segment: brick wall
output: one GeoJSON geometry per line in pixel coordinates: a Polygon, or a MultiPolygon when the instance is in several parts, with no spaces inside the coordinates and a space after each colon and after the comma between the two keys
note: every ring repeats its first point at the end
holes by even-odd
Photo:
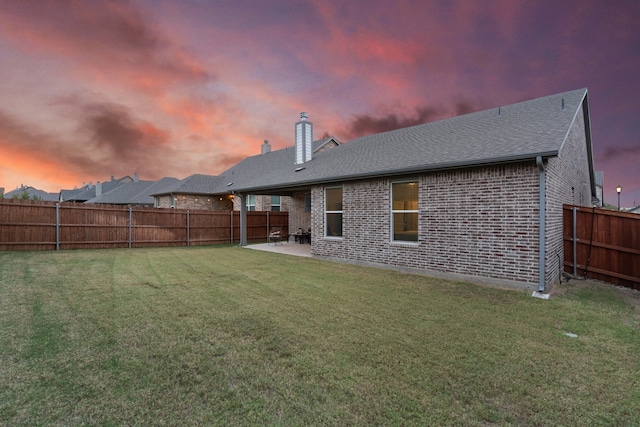
{"type": "Polygon", "coordinates": [[[419,184],[419,238],[417,244],[390,243],[390,179],[376,179],[345,183],[343,187],[343,239],[324,239],[324,187],[314,187],[312,191],[313,208],[312,219],[314,240],[313,249],[314,255],[347,259],[351,260],[501,279],[519,283],[537,284],[538,278],[538,171],[535,163],[498,166],[425,174],[415,178],[419,184]]]}
{"type": "MultiPolygon", "coordinates": [[[[415,178],[419,183],[419,244],[390,243],[390,179],[377,179],[346,183],[343,187],[343,237],[339,239],[324,238],[324,187],[318,186],[312,189],[313,210],[312,225],[314,238],[313,255],[360,261],[494,278],[529,284],[535,289],[539,281],[539,173],[534,161],[521,164],[498,166],[425,174],[415,178]]],[[[546,179],[546,197],[545,284],[547,290],[559,280],[563,253],[563,229],[562,204],[590,205],[592,198],[589,171],[589,160],[586,148],[584,115],[581,108],[558,157],[545,161],[546,179]]]]}
{"type": "Polygon", "coordinates": [[[564,259],[563,236],[563,204],[570,204],[586,206],[592,206],[591,201],[592,196],[590,183],[588,154],[586,147],[584,111],[581,107],[558,157],[549,159],[546,165],[546,228],[545,283],[549,287],[559,280],[564,259]]]}
{"type": "MultiPolygon", "coordinates": [[[[272,211],[271,197],[270,195],[255,195],[255,211],[272,211]]],[[[281,196],[280,201],[281,204],[280,211],[290,211],[290,197],[286,196],[281,196]]],[[[235,197],[233,201],[233,210],[240,211],[240,197],[235,197]]]]}
{"type": "MultiPolygon", "coordinates": [[[[175,195],[175,204],[174,208],[179,209],[206,210],[220,210],[227,211],[232,209],[233,203],[230,196],[222,196],[197,195],[181,194],[179,195],[175,195]]],[[[158,197],[158,207],[163,208],[171,208],[171,196],[164,196],[158,197]]]]}
{"type": "Polygon", "coordinates": [[[305,198],[308,193],[300,192],[301,193],[296,193],[292,196],[287,198],[288,200],[289,222],[289,229],[291,234],[298,232],[300,228],[305,231],[311,228],[311,212],[305,211],[305,198]]]}

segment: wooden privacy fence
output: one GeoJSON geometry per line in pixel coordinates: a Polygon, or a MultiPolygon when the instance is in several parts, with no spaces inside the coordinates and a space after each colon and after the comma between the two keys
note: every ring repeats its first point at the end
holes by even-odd
{"type": "Polygon", "coordinates": [[[564,221],[564,270],[576,276],[582,276],[640,290],[640,215],[594,208],[564,205],[563,209],[564,221]]]}
{"type": "MultiPolygon", "coordinates": [[[[240,219],[238,211],[203,211],[113,206],[27,201],[19,201],[0,199],[0,250],[44,250],[176,246],[187,246],[238,243],[240,238],[240,219]]],[[[249,211],[247,215],[247,238],[249,242],[266,241],[271,227],[282,227],[283,233],[288,233],[288,212],[249,211]]]]}

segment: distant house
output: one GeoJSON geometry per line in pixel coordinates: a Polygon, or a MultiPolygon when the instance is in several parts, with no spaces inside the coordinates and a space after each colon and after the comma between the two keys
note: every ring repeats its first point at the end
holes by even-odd
{"type": "Polygon", "coordinates": [[[246,158],[212,181],[207,194],[232,195],[241,201],[241,244],[246,244],[246,199],[251,195],[277,195],[291,197],[289,229],[310,228],[312,232],[312,255],[374,265],[386,265],[413,270],[474,279],[490,278],[493,283],[547,290],[559,279],[563,258],[562,203],[590,206],[596,202],[588,95],[586,88],[425,124],[363,137],[317,153],[311,145],[313,127],[304,112],[295,126],[295,146],[246,158]]]}
{"type": "Polygon", "coordinates": [[[95,184],[91,183],[87,184],[83,184],[81,188],[67,189],[60,190],[58,200],[60,202],[72,202],[83,203],[100,195],[104,192],[107,192],[123,184],[134,181],[137,174],[134,174],[134,178],[126,176],[116,179],[112,174],[110,180],[95,184]]]}
{"type": "Polygon", "coordinates": [[[595,179],[595,185],[596,193],[593,195],[598,199],[597,206],[602,208],[604,201],[604,171],[595,171],[594,177],[595,179]]]}
{"type": "MultiPolygon", "coordinates": [[[[8,199],[13,198],[26,198],[31,200],[52,201],[57,201],[58,193],[49,193],[30,186],[25,185],[21,185],[21,186],[7,193],[4,193],[4,197],[8,199]]],[[[4,189],[0,192],[1,193],[5,192],[4,189]]]]}
{"type": "Polygon", "coordinates": [[[155,203],[154,197],[150,195],[179,181],[176,178],[166,177],[156,181],[139,180],[136,173],[133,181],[122,183],[105,192],[102,183],[96,183],[96,196],[83,203],[90,204],[101,204],[154,207],[155,203]]]}
{"type": "Polygon", "coordinates": [[[183,179],[162,188],[159,188],[151,194],[155,201],[155,206],[161,208],[193,209],[204,210],[233,210],[233,196],[230,194],[213,194],[210,189],[218,187],[222,177],[200,174],[195,174],[183,179]]]}
{"type": "MultiPolygon", "coordinates": [[[[241,210],[241,200],[245,205],[246,209],[250,211],[291,211],[290,206],[291,201],[288,196],[276,194],[268,195],[260,195],[249,194],[242,199],[234,198],[233,194],[226,192],[221,194],[219,189],[228,186],[226,175],[218,176],[195,174],[153,193],[156,207],[165,208],[192,209],[221,210],[241,210]]],[[[340,145],[334,137],[326,137],[312,142],[313,153],[318,154],[340,145]]],[[[271,146],[266,139],[261,147],[261,156],[269,156],[271,152],[271,146]]],[[[295,230],[304,225],[304,229],[309,228],[309,221],[298,222],[294,221],[295,230]]],[[[310,193],[308,197],[309,207],[306,217],[310,216],[310,193]]]]}

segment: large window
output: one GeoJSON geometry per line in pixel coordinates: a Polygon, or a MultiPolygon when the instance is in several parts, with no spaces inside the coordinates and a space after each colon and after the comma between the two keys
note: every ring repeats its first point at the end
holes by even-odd
{"type": "Polygon", "coordinates": [[[342,237],[342,220],[343,216],[342,205],[342,187],[335,187],[331,188],[326,188],[325,193],[325,236],[330,237],[342,237]]]}
{"type": "Polygon", "coordinates": [[[279,196],[271,196],[271,211],[281,211],[281,197],[279,196]]]}
{"type": "Polygon", "coordinates": [[[392,193],[392,204],[391,208],[392,218],[392,240],[400,242],[418,242],[418,184],[416,180],[409,182],[400,182],[392,183],[391,191],[392,193]]]}

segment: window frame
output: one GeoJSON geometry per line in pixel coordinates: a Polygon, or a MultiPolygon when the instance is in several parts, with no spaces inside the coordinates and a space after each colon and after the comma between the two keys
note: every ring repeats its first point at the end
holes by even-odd
{"type": "Polygon", "coordinates": [[[419,179],[407,179],[405,180],[390,181],[390,239],[391,243],[406,245],[419,245],[419,204],[420,194],[419,179]],[[410,184],[413,183],[417,186],[417,196],[415,201],[417,209],[394,209],[394,185],[399,184],[410,184]],[[415,228],[416,235],[415,240],[406,240],[396,239],[395,224],[395,218],[396,214],[415,214],[416,230],[415,228]]]}
{"type": "Polygon", "coordinates": [[[252,194],[248,194],[246,197],[246,207],[247,211],[255,211],[256,209],[256,196],[252,194]]]}
{"type": "Polygon", "coordinates": [[[278,212],[282,210],[282,196],[276,195],[271,195],[271,211],[278,212]],[[274,203],[274,199],[275,197],[279,198],[277,199],[278,203],[274,203]]]}
{"type": "Polygon", "coordinates": [[[343,221],[344,213],[344,191],[343,186],[333,186],[329,187],[324,187],[324,237],[330,239],[343,239],[344,235],[343,221]],[[327,190],[336,190],[338,189],[340,190],[341,195],[340,210],[328,210],[328,203],[327,190]],[[337,215],[340,214],[340,235],[328,235],[328,215],[337,215]]]}

